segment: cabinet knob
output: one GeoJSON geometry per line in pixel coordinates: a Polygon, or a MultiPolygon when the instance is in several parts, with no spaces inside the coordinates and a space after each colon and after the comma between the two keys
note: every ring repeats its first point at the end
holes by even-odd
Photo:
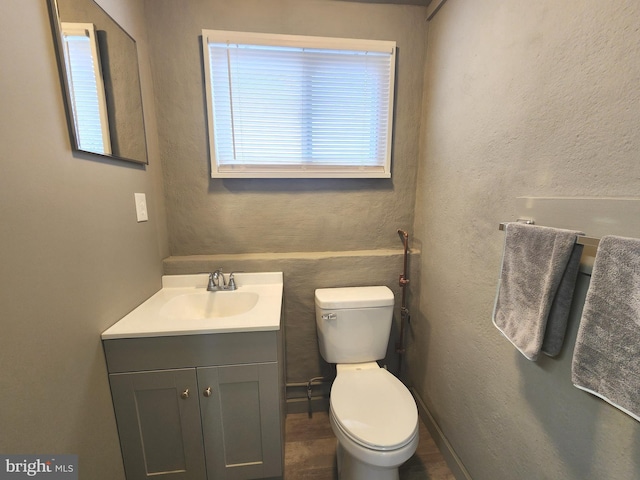
{"type": "Polygon", "coordinates": [[[187,387],[180,395],[182,399],[187,399],[189,396],[189,390],[187,387]]]}
{"type": "Polygon", "coordinates": [[[203,392],[203,395],[206,397],[210,397],[212,394],[212,389],[209,385],[203,392]]]}

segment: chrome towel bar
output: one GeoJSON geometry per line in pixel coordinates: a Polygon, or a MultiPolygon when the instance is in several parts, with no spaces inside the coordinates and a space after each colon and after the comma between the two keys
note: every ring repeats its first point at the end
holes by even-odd
{"type": "MultiPolygon", "coordinates": [[[[586,235],[579,235],[576,240],[576,243],[581,245],[593,247],[597,248],[599,244],[600,240],[599,238],[584,236],[586,235]]],[[[536,223],[532,220],[528,220],[519,219],[516,221],[523,223],[532,224],[536,223]]],[[[505,229],[506,222],[504,222],[499,224],[499,230],[504,231],[505,229]]]]}

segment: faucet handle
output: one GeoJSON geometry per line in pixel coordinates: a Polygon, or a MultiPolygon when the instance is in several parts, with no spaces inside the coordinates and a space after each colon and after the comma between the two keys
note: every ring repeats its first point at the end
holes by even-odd
{"type": "Polygon", "coordinates": [[[229,274],[229,279],[227,287],[228,290],[236,290],[237,288],[235,281],[234,272],[233,272],[229,274]]]}
{"type": "Polygon", "coordinates": [[[207,288],[208,291],[214,291],[216,288],[217,287],[215,283],[214,275],[215,271],[214,273],[209,273],[209,276],[207,288]]]}

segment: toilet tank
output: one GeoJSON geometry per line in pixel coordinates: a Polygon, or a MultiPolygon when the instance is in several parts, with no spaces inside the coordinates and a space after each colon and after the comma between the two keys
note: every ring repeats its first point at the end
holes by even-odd
{"type": "Polygon", "coordinates": [[[391,328],[394,304],[394,294],[387,286],[371,286],[367,287],[326,288],[315,290],[316,323],[321,356],[329,363],[360,363],[378,360],[385,357],[391,328]]]}

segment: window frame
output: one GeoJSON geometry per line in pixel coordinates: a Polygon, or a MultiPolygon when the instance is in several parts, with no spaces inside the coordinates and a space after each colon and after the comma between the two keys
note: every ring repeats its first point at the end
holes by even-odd
{"type": "Polygon", "coordinates": [[[202,33],[203,61],[209,141],[209,152],[212,178],[390,178],[395,87],[396,49],[396,41],[368,40],[308,36],[213,30],[204,29],[202,33]],[[386,139],[384,163],[376,166],[348,165],[315,165],[302,160],[295,164],[286,165],[268,164],[263,165],[247,164],[223,165],[218,162],[215,132],[215,113],[213,107],[213,96],[211,78],[211,61],[209,49],[209,43],[237,44],[335,50],[385,53],[389,55],[389,86],[387,112],[386,139]]]}

